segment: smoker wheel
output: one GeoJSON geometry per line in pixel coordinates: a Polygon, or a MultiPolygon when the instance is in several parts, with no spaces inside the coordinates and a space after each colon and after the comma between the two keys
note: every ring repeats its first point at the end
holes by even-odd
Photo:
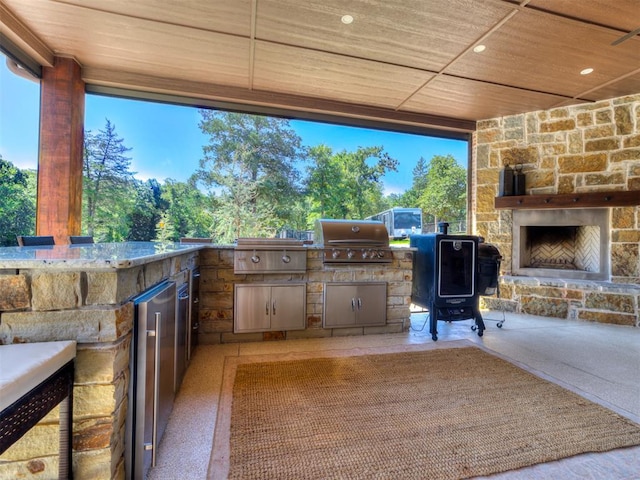
{"type": "MultiPolygon", "coordinates": [[[[471,328],[471,330],[475,332],[478,328],[477,325],[472,325],[471,328]]],[[[483,330],[479,330],[478,332],[478,336],[481,337],[483,336],[483,330]]],[[[501,328],[501,325],[498,326],[501,328]]]]}

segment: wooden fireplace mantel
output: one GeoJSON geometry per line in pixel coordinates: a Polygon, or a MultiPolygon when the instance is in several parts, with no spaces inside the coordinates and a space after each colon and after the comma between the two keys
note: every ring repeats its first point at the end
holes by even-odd
{"type": "Polygon", "coordinates": [[[609,191],[605,192],[574,193],[568,194],[545,194],[495,197],[495,209],[532,209],[567,208],[610,207],[633,206],[640,205],[640,191],[609,191]]]}

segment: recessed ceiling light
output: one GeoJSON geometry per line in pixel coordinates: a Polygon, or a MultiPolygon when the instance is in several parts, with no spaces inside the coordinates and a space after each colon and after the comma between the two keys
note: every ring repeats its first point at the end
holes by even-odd
{"type": "Polygon", "coordinates": [[[474,47],[473,50],[475,53],[479,53],[483,52],[486,48],[486,46],[482,44],[481,44],[474,47]]]}
{"type": "Polygon", "coordinates": [[[346,25],[347,25],[351,24],[354,20],[354,17],[350,15],[346,14],[348,15],[343,15],[341,18],[341,22],[346,25]]]}
{"type": "Polygon", "coordinates": [[[586,75],[590,74],[595,70],[592,68],[585,68],[579,73],[582,75],[586,75]]]}

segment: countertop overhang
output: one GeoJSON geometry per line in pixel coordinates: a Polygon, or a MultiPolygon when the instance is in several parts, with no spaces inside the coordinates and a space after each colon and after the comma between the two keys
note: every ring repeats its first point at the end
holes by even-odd
{"type": "Polygon", "coordinates": [[[0,269],[27,269],[44,267],[63,269],[111,269],[128,268],[149,263],[189,252],[201,250],[206,245],[196,244],[164,243],[154,242],[117,242],[109,243],[22,247],[8,247],[0,248],[0,269]]]}
{"type": "MultiPolygon", "coordinates": [[[[206,249],[234,249],[239,248],[234,244],[199,244],[171,242],[167,243],[153,242],[116,242],[108,243],[20,247],[0,247],[0,270],[9,270],[43,268],[54,269],[79,269],[88,270],[121,269],[142,265],[190,252],[206,249]]],[[[310,250],[316,249],[320,250],[324,247],[315,243],[301,247],[310,250]]],[[[412,251],[409,247],[391,245],[391,250],[402,249],[412,251]]]]}

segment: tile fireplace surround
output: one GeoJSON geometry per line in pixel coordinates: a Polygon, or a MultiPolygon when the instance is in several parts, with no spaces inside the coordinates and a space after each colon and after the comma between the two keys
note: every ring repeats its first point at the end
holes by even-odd
{"type": "Polygon", "coordinates": [[[498,248],[502,254],[500,298],[485,297],[484,301],[492,308],[551,317],[619,324],[640,327],[640,94],[591,104],[586,104],[487,120],[479,122],[473,140],[471,196],[473,231],[498,248]],[[557,210],[534,207],[496,207],[499,173],[505,165],[513,166],[521,163],[526,176],[526,194],[550,197],[573,194],[577,196],[600,192],[623,192],[632,201],[623,206],[591,205],[583,209],[579,203],[562,206],[557,210]],[[539,245],[531,253],[531,235],[538,236],[539,245]],[[533,224],[542,228],[523,229],[523,225],[533,224]],[[525,246],[521,246],[518,237],[523,231],[525,246]],[[564,241],[570,246],[562,247],[553,241],[564,241]],[[540,216],[545,219],[532,221],[540,216]]]}

